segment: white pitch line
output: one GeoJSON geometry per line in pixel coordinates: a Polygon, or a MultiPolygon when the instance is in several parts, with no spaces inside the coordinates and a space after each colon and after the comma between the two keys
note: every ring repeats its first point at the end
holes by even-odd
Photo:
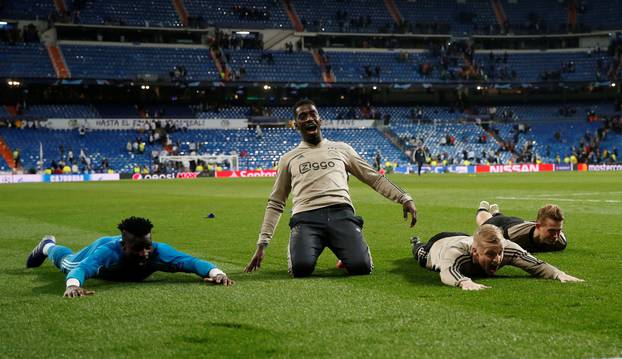
{"type": "MultiPolygon", "coordinates": [[[[614,192],[583,192],[565,193],[562,195],[567,196],[584,196],[603,195],[609,195],[622,194],[622,192],[618,191],[614,192]]],[[[532,194],[531,197],[547,197],[551,196],[551,192],[547,194],[532,194]]]]}
{"type": "Polygon", "coordinates": [[[564,198],[542,197],[495,197],[499,199],[510,200],[545,200],[563,202],[580,202],[601,203],[622,203],[622,200],[608,200],[586,199],[574,199],[564,198]]]}

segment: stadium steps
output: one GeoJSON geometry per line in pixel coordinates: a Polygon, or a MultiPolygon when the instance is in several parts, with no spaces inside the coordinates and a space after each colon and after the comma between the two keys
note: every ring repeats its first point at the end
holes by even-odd
{"type": "Polygon", "coordinates": [[[16,106],[12,105],[8,105],[10,106],[4,106],[4,107],[6,111],[9,115],[11,117],[16,117],[17,115],[17,110],[16,106]]]}
{"type": "Polygon", "coordinates": [[[15,163],[13,159],[12,152],[11,150],[2,137],[0,137],[0,156],[2,156],[10,168],[13,169],[15,168],[15,163]]]}
{"type": "Polygon", "coordinates": [[[400,150],[404,156],[408,159],[409,163],[414,163],[413,159],[407,155],[405,151],[406,147],[403,141],[399,137],[397,133],[389,126],[385,126],[377,129],[381,131],[382,135],[392,144],[400,150]]]}
{"type": "Polygon", "coordinates": [[[497,0],[491,0],[491,5],[496,18],[497,22],[501,29],[504,29],[508,21],[507,17],[502,4],[501,1],[497,0]]]}
{"type": "Polygon", "coordinates": [[[290,0],[282,0],[283,5],[294,28],[297,32],[301,32],[304,31],[304,28],[301,21],[290,0]]]}
{"type": "Polygon", "coordinates": [[[172,0],[173,6],[178,15],[183,26],[186,27],[188,26],[188,17],[189,15],[187,10],[183,2],[183,0],[172,0]]]}
{"type": "Polygon", "coordinates": [[[61,50],[58,46],[47,46],[47,51],[56,73],[57,78],[61,79],[65,79],[71,77],[70,71],[67,65],[64,57],[61,50]]]}
{"type": "Polygon", "coordinates": [[[67,12],[64,0],[53,0],[56,11],[60,14],[66,14],[67,12]]]}
{"type": "Polygon", "coordinates": [[[501,146],[504,141],[504,139],[498,134],[495,131],[489,130],[484,129],[481,124],[478,124],[479,127],[491,137],[496,141],[496,143],[500,145],[501,146]]]}
{"type": "Polygon", "coordinates": [[[576,0],[572,0],[568,2],[568,25],[569,23],[571,29],[575,29],[575,28],[577,24],[577,4],[576,0]]]}
{"type": "Polygon", "coordinates": [[[211,57],[217,69],[221,79],[224,81],[229,81],[231,78],[231,72],[229,67],[222,55],[222,50],[219,48],[215,49],[211,48],[210,53],[211,57]]]}
{"type": "Polygon", "coordinates": [[[608,74],[608,77],[612,80],[616,80],[618,79],[618,75],[622,69],[622,56],[619,56],[619,58],[615,59],[616,60],[612,63],[611,68],[608,74]]]}
{"type": "Polygon", "coordinates": [[[327,65],[328,65],[325,59],[325,58],[320,55],[319,49],[313,49],[312,51],[312,55],[315,62],[320,68],[321,69],[323,81],[326,83],[335,83],[336,81],[336,77],[332,69],[329,71],[327,71],[327,65]]]}
{"type": "Polygon", "coordinates": [[[386,6],[389,13],[394,20],[399,25],[403,23],[403,18],[399,10],[396,5],[394,0],[384,0],[385,6],[386,6]]]}

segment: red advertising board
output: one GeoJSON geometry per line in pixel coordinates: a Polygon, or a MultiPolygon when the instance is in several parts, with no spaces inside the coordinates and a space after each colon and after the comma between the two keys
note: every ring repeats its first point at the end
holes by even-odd
{"type": "Polygon", "coordinates": [[[554,171],[554,164],[514,164],[512,165],[480,165],[476,166],[476,173],[513,173],[520,172],[518,173],[533,172],[545,172],[554,171]]]}
{"type": "Polygon", "coordinates": [[[275,177],[277,172],[276,170],[251,170],[233,171],[228,170],[224,171],[220,171],[216,172],[216,178],[232,178],[261,177],[275,177]]]}

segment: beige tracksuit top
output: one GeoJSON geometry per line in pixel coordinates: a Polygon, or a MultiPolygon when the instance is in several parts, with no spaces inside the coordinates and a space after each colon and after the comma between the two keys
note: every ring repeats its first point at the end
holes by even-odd
{"type": "MultiPolygon", "coordinates": [[[[441,281],[445,284],[451,286],[456,286],[462,281],[470,279],[471,276],[476,277],[487,276],[481,267],[473,261],[471,254],[471,250],[473,243],[473,236],[453,236],[440,239],[432,245],[428,254],[426,268],[440,272],[441,281]]],[[[520,268],[532,275],[536,277],[550,279],[554,279],[563,272],[553,266],[538,259],[523,249],[516,243],[503,239],[504,252],[501,266],[509,265],[520,268]]]]}
{"type": "Polygon", "coordinates": [[[350,197],[348,182],[348,172],[388,199],[402,204],[412,200],[410,196],[382,175],[377,172],[346,143],[323,139],[319,144],[313,145],[303,141],[298,146],[281,157],[278,166],[276,179],[268,203],[261,228],[258,243],[267,244],[271,239],[275,228],[283,211],[290,191],[293,195],[293,207],[292,214],[303,212],[338,204],[346,204],[353,206],[350,197]]]}

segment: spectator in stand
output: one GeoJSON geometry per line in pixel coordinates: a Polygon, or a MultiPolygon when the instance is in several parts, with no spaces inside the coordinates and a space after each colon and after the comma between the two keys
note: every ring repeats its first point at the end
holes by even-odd
{"type": "Polygon", "coordinates": [[[21,166],[21,152],[19,148],[17,148],[13,151],[12,155],[14,163],[16,168],[20,168],[21,166]]]}

